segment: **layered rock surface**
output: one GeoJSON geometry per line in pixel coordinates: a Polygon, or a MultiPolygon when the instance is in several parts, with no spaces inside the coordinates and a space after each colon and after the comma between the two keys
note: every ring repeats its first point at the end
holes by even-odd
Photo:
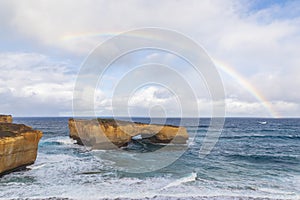
{"type": "Polygon", "coordinates": [[[10,115],[0,115],[0,123],[12,123],[13,119],[12,121],[12,116],[10,115]]]}
{"type": "Polygon", "coordinates": [[[30,127],[23,124],[19,124],[7,123],[12,121],[11,116],[0,115],[0,176],[8,172],[13,171],[31,164],[35,162],[37,155],[38,143],[42,135],[42,131],[34,130],[30,127]]]}
{"type": "Polygon", "coordinates": [[[167,125],[160,125],[139,123],[135,123],[110,119],[84,120],[70,118],[69,123],[70,137],[76,140],[78,144],[90,146],[96,149],[108,149],[125,146],[134,138],[138,137],[141,139],[146,139],[153,143],[166,143],[181,144],[185,144],[188,138],[186,128],[182,127],[167,125]]]}

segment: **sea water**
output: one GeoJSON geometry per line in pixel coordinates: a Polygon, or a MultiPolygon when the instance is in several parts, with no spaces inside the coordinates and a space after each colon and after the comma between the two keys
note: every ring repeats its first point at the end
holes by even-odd
{"type": "MultiPolygon", "coordinates": [[[[147,173],[128,173],[120,170],[109,157],[118,154],[116,150],[94,151],[100,156],[95,157],[93,151],[82,146],[77,145],[74,140],[69,138],[68,123],[68,118],[15,118],[13,122],[26,124],[45,133],[39,144],[38,155],[35,164],[28,166],[27,170],[11,173],[0,178],[0,199],[11,199],[22,198],[37,199],[54,197],[59,198],[82,199],[101,199],[105,198],[144,199],[148,198],[161,199],[290,199],[300,199],[300,119],[227,118],[221,135],[213,150],[205,158],[199,158],[199,151],[210,123],[210,119],[200,119],[199,126],[191,125],[185,119],[185,125],[193,140],[189,140],[185,153],[173,163],[161,169],[147,173]]],[[[155,151],[156,145],[133,143],[130,147],[123,149],[122,160],[130,159],[130,151],[136,154],[148,151],[155,151]]],[[[181,120],[176,118],[169,118],[166,124],[179,125],[181,120]]],[[[143,122],[150,122],[148,118],[135,118],[134,121],[143,122]]]]}

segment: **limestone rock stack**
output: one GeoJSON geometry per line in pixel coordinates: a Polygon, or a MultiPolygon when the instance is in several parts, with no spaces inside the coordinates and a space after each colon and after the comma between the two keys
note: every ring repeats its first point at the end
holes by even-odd
{"type": "Polygon", "coordinates": [[[0,175],[13,171],[34,163],[36,159],[37,155],[38,145],[39,141],[42,136],[42,132],[38,130],[34,130],[30,127],[23,124],[13,124],[11,115],[0,115],[0,175]]]}
{"type": "Polygon", "coordinates": [[[112,148],[126,146],[133,138],[138,136],[142,139],[146,139],[153,143],[166,143],[181,144],[185,144],[188,138],[186,128],[182,127],[167,125],[146,124],[142,123],[136,123],[111,119],[97,119],[91,120],[81,119],[76,119],[70,118],[69,123],[70,137],[76,140],[78,144],[90,146],[96,149],[110,149],[112,148]]]}

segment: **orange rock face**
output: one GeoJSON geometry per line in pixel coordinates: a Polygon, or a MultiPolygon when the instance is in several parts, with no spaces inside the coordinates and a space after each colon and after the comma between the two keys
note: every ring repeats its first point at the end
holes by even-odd
{"type": "Polygon", "coordinates": [[[33,130],[31,127],[21,124],[4,123],[0,123],[0,175],[27,165],[31,164],[35,162],[37,156],[38,142],[42,136],[42,132],[37,130],[33,130]]]}
{"type": "Polygon", "coordinates": [[[12,123],[12,116],[10,115],[0,115],[0,123],[12,123]]]}
{"type": "Polygon", "coordinates": [[[157,125],[151,124],[135,123],[123,121],[116,121],[112,119],[85,120],[73,119],[69,119],[69,123],[70,137],[76,140],[78,144],[90,146],[96,149],[111,149],[124,146],[128,144],[132,139],[133,137],[138,135],[142,138],[146,138],[154,143],[166,143],[185,144],[188,138],[186,128],[182,127],[166,125],[157,125]]]}

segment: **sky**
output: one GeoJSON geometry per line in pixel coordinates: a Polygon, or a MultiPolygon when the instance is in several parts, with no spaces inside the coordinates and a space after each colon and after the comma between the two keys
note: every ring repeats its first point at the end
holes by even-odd
{"type": "MultiPolygon", "coordinates": [[[[83,64],[90,54],[98,45],[117,35],[130,30],[151,27],[173,30],[191,39],[201,46],[215,64],[224,86],[226,117],[300,117],[300,78],[300,1],[260,0],[227,0],[145,1],[141,0],[113,1],[90,0],[74,2],[70,0],[52,1],[33,1],[1,0],[0,8],[0,113],[16,116],[72,116],[74,88],[77,76],[83,64]]],[[[197,76],[190,65],[171,53],[154,50],[143,50],[122,57],[110,66],[93,92],[95,114],[102,116],[111,116],[117,109],[119,116],[129,112],[135,116],[160,116],[159,112],[169,116],[180,116],[180,109],[185,108],[185,116],[193,116],[194,111],[199,109],[200,116],[211,116],[213,101],[203,77],[197,76]],[[125,74],[132,73],[131,81],[137,77],[141,79],[161,78],[170,84],[175,90],[153,83],[129,90],[129,84],[122,84],[122,90],[127,91],[128,98],[124,100],[124,93],[118,95],[114,92],[125,74]],[[170,66],[177,74],[166,71],[152,73],[146,69],[138,71],[137,67],[149,63],[158,63],[170,66]],[[178,73],[196,91],[193,98],[185,92],[183,82],[176,79],[178,73]]]]}

